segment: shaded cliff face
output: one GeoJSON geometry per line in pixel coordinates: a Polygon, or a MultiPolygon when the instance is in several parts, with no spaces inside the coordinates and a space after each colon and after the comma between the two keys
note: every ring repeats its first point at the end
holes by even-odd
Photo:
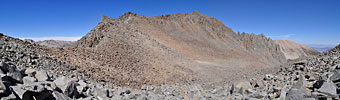
{"type": "Polygon", "coordinates": [[[275,40],[275,44],[276,43],[281,46],[280,47],[281,51],[282,51],[287,59],[291,59],[292,60],[300,58],[314,56],[319,54],[319,52],[307,46],[296,43],[292,41],[286,40],[275,40]]]}
{"type": "Polygon", "coordinates": [[[147,17],[128,12],[116,19],[103,16],[101,22],[87,34],[75,43],[75,47],[68,48],[61,50],[63,53],[51,54],[51,55],[65,59],[76,65],[86,68],[94,68],[94,76],[103,77],[114,83],[119,85],[138,86],[142,84],[158,84],[185,83],[193,81],[209,84],[218,83],[235,79],[236,81],[243,74],[248,74],[255,73],[255,70],[267,69],[274,66],[278,66],[286,61],[286,60],[278,45],[263,35],[247,34],[237,34],[227,27],[221,22],[214,18],[202,15],[197,12],[166,15],[151,17],[147,17]],[[62,54],[67,52],[67,58],[62,54]]]}

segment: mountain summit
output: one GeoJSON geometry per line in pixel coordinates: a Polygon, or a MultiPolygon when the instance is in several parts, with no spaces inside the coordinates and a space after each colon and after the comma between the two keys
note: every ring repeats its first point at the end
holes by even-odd
{"type": "Polygon", "coordinates": [[[134,13],[128,12],[115,19],[110,17],[102,16],[101,21],[96,27],[75,43],[73,47],[53,50],[52,56],[67,60],[69,62],[82,67],[93,74],[87,76],[92,77],[98,81],[107,81],[118,85],[129,86],[140,86],[144,84],[159,84],[188,83],[195,82],[209,85],[218,84],[240,79],[243,76],[256,74],[256,70],[272,69],[286,62],[284,54],[276,43],[262,34],[258,35],[243,33],[236,33],[217,19],[203,15],[195,11],[191,13],[183,13],[164,15],[152,17],[146,17],[134,13]]]}

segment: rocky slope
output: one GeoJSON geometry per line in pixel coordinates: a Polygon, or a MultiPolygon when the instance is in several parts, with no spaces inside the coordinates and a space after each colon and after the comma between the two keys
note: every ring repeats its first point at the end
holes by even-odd
{"type": "Polygon", "coordinates": [[[43,52],[45,48],[27,41],[25,41],[7,36],[0,33],[0,87],[0,100],[5,100],[66,100],[71,98],[90,97],[95,94],[86,94],[85,91],[94,91],[95,88],[99,89],[103,88],[103,84],[91,84],[87,83],[89,78],[84,78],[84,71],[79,70],[81,69],[76,70],[78,67],[51,57],[47,55],[43,52]]]}
{"type": "Polygon", "coordinates": [[[0,49],[1,53],[0,68],[0,98],[3,100],[14,100],[18,99],[31,100],[35,99],[40,100],[69,100],[73,99],[88,100],[110,100],[135,99],[139,100],[170,99],[213,100],[231,99],[236,100],[256,100],[260,99],[271,100],[302,100],[306,99],[310,100],[339,99],[340,61],[340,45],[332,49],[317,56],[293,64],[288,66],[284,66],[275,72],[263,76],[258,78],[253,78],[249,80],[241,80],[236,84],[228,84],[208,90],[202,88],[202,84],[170,85],[152,86],[143,86],[139,89],[126,88],[109,84],[98,83],[91,81],[86,81],[91,77],[85,77],[91,73],[92,68],[85,71],[79,71],[80,67],[71,65],[66,62],[60,61],[44,54],[46,48],[17,39],[0,34],[0,49]]]}
{"type": "Polygon", "coordinates": [[[286,40],[275,40],[275,44],[276,42],[279,46],[280,44],[280,48],[286,58],[292,60],[296,59],[301,58],[312,56],[318,55],[319,53],[319,52],[307,46],[296,43],[292,41],[286,40]]]}
{"type": "Polygon", "coordinates": [[[237,34],[227,27],[221,22],[214,18],[202,15],[197,12],[176,14],[165,15],[153,17],[147,17],[128,12],[115,19],[103,16],[101,22],[87,34],[75,43],[75,47],[72,47],[47,51],[48,54],[59,59],[63,59],[75,65],[83,67],[85,69],[93,69],[93,76],[98,77],[97,79],[106,79],[103,81],[108,81],[118,85],[129,86],[140,86],[144,84],[154,85],[158,84],[189,83],[193,82],[208,84],[222,83],[240,79],[241,75],[250,75],[257,74],[258,70],[264,70],[274,68],[271,66],[278,66],[286,61],[284,54],[280,50],[278,45],[272,40],[263,35],[259,35],[242,33],[237,34]]]}

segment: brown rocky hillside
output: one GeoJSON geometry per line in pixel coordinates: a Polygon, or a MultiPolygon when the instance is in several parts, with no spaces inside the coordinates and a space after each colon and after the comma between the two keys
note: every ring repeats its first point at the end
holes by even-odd
{"type": "Polygon", "coordinates": [[[287,61],[279,46],[273,40],[266,38],[263,34],[259,35],[242,33],[237,34],[231,29],[227,27],[221,22],[214,18],[203,15],[197,12],[165,15],[151,17],[147,17],[128,12],[115,19],[103,16],[98,25],[87,34],[75,43],[74,47],[60,48],[52,49],[46,52],[50,55],[67,61],[91,72],[91,76],[100,81],[107,82],[111,82],[117,85],[130,86],[140,86],[144,84],[157,84],[188,83],[194,82],[211,85],[217,83],[229,82],[231,80],[237,80],[244,76],[253,75],[258,74],[259,70],[271,69],[287,61]]]}

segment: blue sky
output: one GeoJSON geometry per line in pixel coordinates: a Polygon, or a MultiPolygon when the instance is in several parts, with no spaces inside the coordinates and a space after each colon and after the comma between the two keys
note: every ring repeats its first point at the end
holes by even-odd
{"type": "Polygon", "coordinates": [[[226,26],[230,27],[235,31],[259,34],[264,33],[265,35],[274,39],[285,39],[304,44],[336,44],[340,43],[340,0],[208,0],[204,1],[196,0],[189,1],[179,0],[124,0],[120,1],[116,0],[65,0],[4,0],[0,0],[0,32],[14,37],[27,38],[39,38],[43,37],[48,39],[59,38],[74,38],[83,36],[99,23],[101,15],[104,15],[116,18],[126,12],[134,12],[140,15],[149,16],[156,16],[164,14],[184,13],[187,12],[198,11],[202,14],[214,17],[223,22],[226,26]]]}

